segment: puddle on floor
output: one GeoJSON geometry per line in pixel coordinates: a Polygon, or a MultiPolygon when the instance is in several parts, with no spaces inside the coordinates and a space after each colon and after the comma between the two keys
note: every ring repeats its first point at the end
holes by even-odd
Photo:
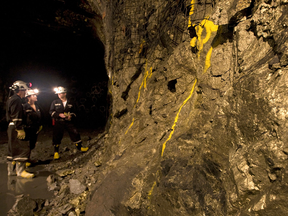
{"type": "Polygon", "coordinates": [[[22,194],[28,195],[33,199],[50,199],[53,195],[53,191],[48,191],[47,183],[46,180],[48,176],[53,173],[44,170],[44,166],[39,165],[35,167],[30,168],[30,171],[36,174],[36,177],[32,179],[26,179],[20,178],[16,176],[7,176],[7,163],[3,164],[0,164],[0,215],[7,215],[7,212],[11,209],[14,204],[16,199],[15,196],[22,194]]]}

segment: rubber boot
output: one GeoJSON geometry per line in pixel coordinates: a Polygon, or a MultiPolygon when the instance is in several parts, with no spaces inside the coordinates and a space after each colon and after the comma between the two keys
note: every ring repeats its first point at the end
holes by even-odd
{"type": "Polygon", "coordinates": [[[9,161],[8,160],[7,165],[8,176],[16,176],[16,162],[14,161],[9,161]]]}
{"type": "Polygon", "coordinates": [[[25,164],[26,168],[30,167],[32,165],[31,162],[26,162],[25,164]]]}
{"type": "Polygon", "coordinates": [[[54,145],[54,160],[58,160],[60,158],[59,153],[59,145],[54,145]]]}
{"type": "Polygon", "coordinates": [[[18,177],[27,178],[33,178],[34,176],[35,175],[26,171],[25,170],[25,164],[27,163],[23,162],[17,162],[16,165],[16,172],[18,177]]]}
{"type": "Polygon", "coordinates": [[[75,144],[77,148],[77,149],[81,151],[81,152],[85,152],[88,151],[89,147],[82,147],[82,143],[77,143],[75,144]]]}

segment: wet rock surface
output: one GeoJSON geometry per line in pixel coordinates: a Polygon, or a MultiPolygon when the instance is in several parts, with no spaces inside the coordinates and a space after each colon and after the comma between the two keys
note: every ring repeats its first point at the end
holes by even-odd
{"type": "MultiPolygon", "coordinates": [[[[53,160],[53,147],[51,143],[51,129],[48,127],[39,134],[39,139],[35,149],[32,152],[31,159],[36,162],[27,170],[34,173],[36,177],[33,179],[21,179],[15,176],[9,178],[7,183],[8,193],[15,194],[15,202],[6,215],[73,215],[84,214],[86,200],[92,185],[98,180],[90,174],[97,173],[97,168],[89,158],[94,156],[100,160],[101,156],[101,146],[103,141],[100,141],[104,136],[103,132],[87,132],[83,131],[82,135],[83,145],[91,147],[87,153],[81,153],[77,151],[75,146],[71,142],[67,133],[64,137],[60,149],[60,154],[61,158],[57,161],[53,160]],[[32,189],[33,187],[38,188],[38,195],[32,189]],[[40,178],[44,178],[42,184],[38,182],[40,178]],[[94,138],[89,137],[88,133],[91,137],[94,133],[94,138]],[[45,192],[46,186],[46,194],[40,194],[45,192]],[[41,198],[34,198],[36,197],[43,197],[41,198]]],[[[0,145],[1,157],[1,163],[6,163],[7,144],[0,145]]],[[[6,136],[5,132],[1,132],[2,136],[6,136]]],[[[7,176],[7,171],[2,172],[7,176]]]]}

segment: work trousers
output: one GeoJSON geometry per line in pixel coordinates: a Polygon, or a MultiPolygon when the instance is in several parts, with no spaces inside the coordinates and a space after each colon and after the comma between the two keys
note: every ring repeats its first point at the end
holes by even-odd
{"type": "Polygon", "coordinates": [[[30,155],[31,150],[30,149],[29,141],[25,139],[26,140],[21,140],[17,138],[17,132],[14,124],[9,124],[7,131],[8,137],[8,151],[7,160],[11,161],[15,160],[16,161],[24,162],[27,161],[30,155]]]}
{"type": "Polygon", "coordinates": [[[33,150],[35,148],[38,136],[37,132],[39,129],[39,127],[30,127],[25,130],[27,139],[29,139],[30,149],[33,150]]]}
{"type": "Polygon", "coordinates": [[[60,145],[63,137],[64,131],[67,130],[69,134],[71,140],[75,143],[79,143],[81,142],[81,138],[79,133],[73,123],[69,121],[55,121],[55,124],[53,128],[53,145],[60,145]]]}

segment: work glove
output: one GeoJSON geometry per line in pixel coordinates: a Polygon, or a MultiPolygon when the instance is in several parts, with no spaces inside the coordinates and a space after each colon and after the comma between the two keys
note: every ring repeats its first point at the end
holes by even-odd
{"type": "Polygon", "coordinates": [[[21,130],[16,130],[17,132],[17,138],[20,139],[25,139],[26,135],[24,130],[23,129],[21,130]]]}
{"type": "Polygon", "coordinates": [[[65,119],[69,121],[71,121],[71,117],[72,117],[70,114],[70,112],[66,113],[65,111],[64,114],[66,118],[65,119]]]}
{"type": "Polygon", "coordinates": [[[40,127],[39,125],[39,128],[37,132],[35,133],[38,134],[43,128],[42,124],[40,127]]]}

